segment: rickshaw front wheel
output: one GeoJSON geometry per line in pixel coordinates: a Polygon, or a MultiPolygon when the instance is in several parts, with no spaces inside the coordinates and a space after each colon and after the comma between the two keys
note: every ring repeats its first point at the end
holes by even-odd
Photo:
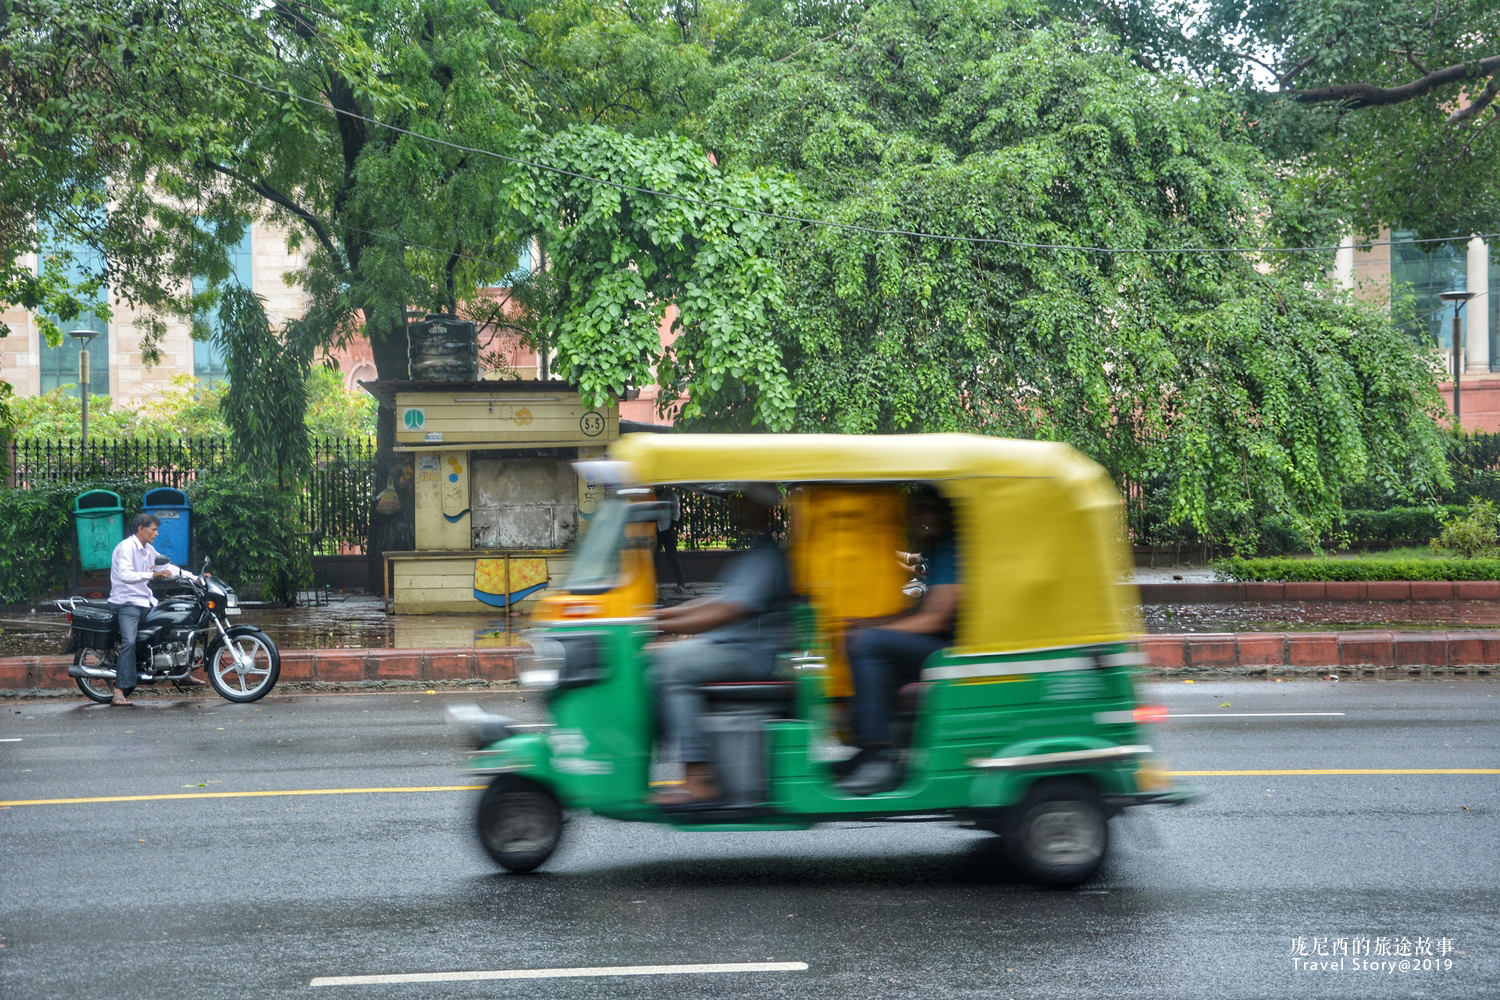
{"type": "Polygon", "coordinates": [[[1097,872],[1107,852],[1109,837],[1107,816],[1094,788],[1082,781],[1039,782],[1013,811],[1004,833],[1006,852],[1023,877],[1043,885],[1059,888],[1071,887],[1085,882],[1097,872]]]}
{"type": "Polygon", "coordinates": [[[564,820],[562,809],[556,797],[543,785],[521,776],[503,774],[495,777],[481,797],[477,817],[477,828],[482,845],[491,858],[505,870],[518,874],[530,872],[544,863],[554,852],[561,838],[564,820]]]}

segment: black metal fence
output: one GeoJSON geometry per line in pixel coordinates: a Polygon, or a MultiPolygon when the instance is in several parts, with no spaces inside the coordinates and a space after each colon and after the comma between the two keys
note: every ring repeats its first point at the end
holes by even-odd
{"type": "Polygon", "coordinates": [[[315,533],[314,550],[315,554],[338,554],[355,550],[362,550],[368,537],[371,502],[375,491],[375,438],[314,438],[312,442],[312,471],[303,490],[302,513],[306,528],[315,533]]]}
{"type": "MultiPolygon", "coordinates": [[[[77,440],[19,439],[10,443],[11,486],[22,490],[47,484],[105,478],[128,477],[189,491],[197,477],[229,471],[234,463],[230,443],[226,438],[194,438],[186,439],[92,440],[86,445],[77,440]]],[[[370,503],[374,491],[374,438],[315,438],[311,439],[312,467],[301,488],[300,509],[304,529],[313,535],[316,554],[334,554],[362,549],[368,536],[370,503]]]]}
{"type": "Polygon", "coordinates": [[[85,444],[77,440],[19,439],[11,443],[10,467],[15,488],[26,489],[50,483],[117,477],[138,477],[150,482],[182,489],[200,474],[225,471],[230,465],[229,442],[222,438],[191,438],[185,439],[93,440],[85,444]]]}
{"type": "MultiPolygon", "coordinates": [[[[678,539],[679,548],[686,550],[737,548],[742,544],[741,531],[737,520],[735,495],[723,496],[684,489],[679,491],[681,510],[678,539]]],[[[784,534],[786,507],[783,503],[772,511],[772,532],[784,534]]]]}

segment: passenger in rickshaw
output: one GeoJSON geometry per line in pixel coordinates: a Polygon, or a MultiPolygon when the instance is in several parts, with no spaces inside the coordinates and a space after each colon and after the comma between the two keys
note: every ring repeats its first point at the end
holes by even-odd
{"type": "Polygon", "coordinates": [[[851,761],[852,771],[839,784],[854,795],[869,795],[898,788],[903,774],[894,752],[891,725],[895,695],[902,685],[919,679],[923,663],[934,653],[952,644],[960,590],[956,548],[953,543],[951,511],[946,501],[930,493],[913,499],[910,506],[910,528],[917,548],[925,555],[928,568],[926,595],[914,610],[890,619],[867,623],[864,627],[851,630],[845,642],[854,688],[852,723],[859,755],[851,761]]]}
{"type": "Polygon", "coordinates": [[[769,680],[774,672],[777,655],[785,640],[788,612],[793,597],[787,560],[770,532],[772,508],[780,499],[774,485],[752,484],[743,490],[739,508],[740,525],[750,544],[725,570],[720,593],[656,611],[655,618],[661,632],[698,636],[656,648],[650,673],[657,692],[662,741],[675,741],[684,767],[684,784],[653,794],[651,802],[661,806],[682,806],[716,801],[721,794],[700,722],[706,702],[698,686],[708,682],[769,680]]]}

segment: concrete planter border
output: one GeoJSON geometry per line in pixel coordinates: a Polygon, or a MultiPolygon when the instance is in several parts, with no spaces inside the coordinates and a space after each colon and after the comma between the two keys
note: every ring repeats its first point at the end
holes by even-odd
{"type": "Polygon", "coordinates": [[[1319,600],[1374,600],[1397,601],[1430,600],[1500,600],[1500,580],[1488,581],[1381,581],[1359,582],[1187,582],[1138,584],[1142,602],[1148,604],[1236,603],[1246,601],[1319,600]]]}

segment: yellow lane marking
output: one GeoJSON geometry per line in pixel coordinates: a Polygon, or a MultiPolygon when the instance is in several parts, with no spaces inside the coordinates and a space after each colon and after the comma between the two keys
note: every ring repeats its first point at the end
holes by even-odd
{"type": "MultiPolygon", "coordinates": [[[[294,796],[367,794],[420,793],[484,790],[485,785],[446,785],[442,786],[422,786],[238,791],[41,799],[21,800],[0,800],[0,808],[30,806],[198,799],[219,799],[294,796]]],[[[1450,769],[1308,769],[1182,770],[1159,772],[1168,777],[1270,776],[1371,775],[1500,775],[1500,768],[1454,768],[1450,769]]],[[[652,782],[652,786],[677,784],[673,782],[652,782]]]]}
{"type": "Polygon", "coordinates": [[[1203,776],[1264,776],[1335,775],[1442,775],[1465,774],[1500,774],[1500,768],[1457,768],[1453,769],[1290,769],[1268,770],[1188,770],[1168,771],[1162,773],[1174,777],[1203,776]]]}
{"type": "Polygon", "coordinates": [[[75,804],[193,799],[214,799],[291,796],[434,792],[482,790],[485,785],[449,785],[442,786],[369,787],[359,788],[266,790],[258,791],[185,793],[95,797],[64,798],[0,801],[0,807],[75,804]]]}

